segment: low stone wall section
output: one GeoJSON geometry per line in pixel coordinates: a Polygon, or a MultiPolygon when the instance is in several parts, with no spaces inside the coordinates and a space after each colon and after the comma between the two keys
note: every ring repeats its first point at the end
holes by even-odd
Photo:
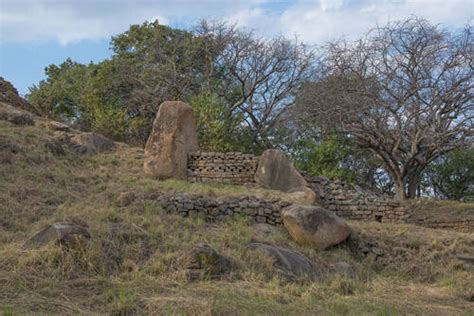
{"type": "Polygon", "coordinates": [[[405,222],[410,216],[402,202],[387,196],[378,195],[374,193],[356,186],[341,181],[337,181],[330,180],[324,177],[313,177],[305,175],[305,178],[309,185],[316,193],[319,197],[322,205],[330,210],[334,211],[339,217],[356,220],[369,220],[381,222],[405,222]]]}
{"type": "Polygon", "coordinates": [[[173,213],[178,213],[185,217],[196,217],[201,216],[208,221],[218,221],[230,216],[239,215],[252,217],[256,223],[267,223],[271,225],[282,225],[282,220],[280,214],[281,209],[291,204],[278,198],[267,200],[251,196],[239,197],[230,197],[222,199],[188,195],[183,195],[170,196],[166,195],[161,196],[158,200],[159,204],[166,212],[173,213]]]}
{"type": "Polygon", "coordinates": [[[259,157],[254,155],[235,152],[220,153],[216,152],[197,152],[188,154],[187,173],[188,171],[188,181],[193,182],[212,182],[234,184],[238,184],[253,183],[258,164],[259,157]]]}
{"type": "Polygon", "coordinates": [[[410,221],[410,223],[425,227],[438,229],[453,230],[458,232],[467,233],[474,233],[474,218],[456,219],[451,220],[445,219],[433,219],[427,218],[425,219],[418,219],[414,221],[410,221]]]}

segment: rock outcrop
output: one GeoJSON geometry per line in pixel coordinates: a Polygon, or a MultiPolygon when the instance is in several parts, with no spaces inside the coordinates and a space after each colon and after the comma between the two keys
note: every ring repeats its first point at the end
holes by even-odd
{"type": "Polygon", "coordinates": [[[10,122],[16,125],[33,125],[34,123],[33,116],[28,113],[18,109],[9,104],[0,101],[0,120],[5,120],[10,122]]]}
{"type": "Polygon", "coordinates": [[[269,256],[273,260],[273,265],[281,276],[287,281],[293,281],[300,279],[313,280],[321,278],[322,274],[321,270],[317,267],[305,256],[293,250],[277,246],[260,243],[252,243],[248,245],[248,249],[249,249],[261,252],[269,256]]]}
{"type": "Polygon", "coordinates": [[[77,153],[82,154],[88,154],[93,155],[102,152],[108,151],[113,149],[116,147],[114,142],[102,135],[95,133],[88,132],[86,133],[81,133],[71,138],[70,140],[72,147],[77,153]]]}
{"type": "Polygon", "coordinates": [[[178,101],[168,101],[161,104],[153,125],[152,130],[145,147],[145,154],[144,169],[145,173],[162,179],[172,178],[182,180],[187,180],[187,159],[189,153],[198,151],[198,138],[193,115],[192,109],[188,104],[178,101]]]}
{"type": "Polygon", "coordinates": [[[30,104],[26,100],[19,96],[17,89],[8,81],[1,77],[0,78],[0,102],[4,102],[16,108],[19,108],[35,114],[38,114],[30,104]]]}
{"type": "Polygon", "coordinates": [[[350,227],[336,215],[332,212],[318,206],[296,205],[292,205],[283,209],[281,213],[284,225],[294,240],[301,244],[311,244],[322,250],[340,243],[347,239],[351,232],[350,227]]]}
{"type": "Polygon", "coordinates": [[[222,255],[208,245],[204,244],[199,244],[194,246],[188,251],[181,256],[178,260],[180,266],[188,271],[188,277],[193,280],[205,277],[215,278],[225,274],[231,271],[233,264],[231,260],[225,256],[222,255]]]}

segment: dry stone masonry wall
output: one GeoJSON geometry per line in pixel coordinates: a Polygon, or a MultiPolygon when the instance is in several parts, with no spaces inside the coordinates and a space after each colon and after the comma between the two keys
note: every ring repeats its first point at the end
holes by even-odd
{"type": "Polygon", "coordinates": [[[213,182],[233,184],[242,184],[254,182],[254,178],[258,163],[259,157],[249,154],[244,154],[237,152],[217,153],[219,152],[198,152],[188,154],[188,162],[187,166],[188,174],[188,181],[193,182],[213,182]]]}
{"type": "Polygon", "coordinates": [[[321,204],[330,210],[335,212],[340,217],[357,220],[373,220],[381,222],[404,222],[408,219],[409,214],[401,201],[385,196],[379,195],[352,185],[339,181],[333,181],[323,177],[315,177],[305,176],[306,179],[310,186],[320,198],[321,204]]]}
{"type": "Polygon", "coordinates": [[[460,232],[467,233],[474,233],[474,218],[454,219],[453,220],[443,219],[420,218],[409,222],[410,223],[430,228],[442,229],[453,230],[460,232]]]}
{"type": "MultiPolygon", "coordinates": [[[[385,222],[410,223],[433,228],[449,229],[464,232],[473,232],[474,220],[470,218],[460,220],[446,221],[430,219],[421,220],[413,217],[411,213],[402,202],[388,196],[381,195],[341,181],[334,181],[324,177],[313,177],[306,175],[304,177],[310,187],[319,197],[321,205],[334,212],[339,216],[346,219],[385,222]]],[[[269,201],[253,197],[230,198],[222,199],[197,198],[184,195],[162,198],[161,202],[164,209],[170,212],[178,212],[185,216],[201,215],[212,221],[221,219],[234,214],[250,216],[257,222],[262,222],[274,225],[281,224],[280,210],[289,204],[278,199],[269,201]]],[[[236,184],[255,183],[255,175],[260,157],[236,152],[221,153],[211,152],[197,152],[188,154],[187,170],[189,182],[211,182],[236,184]]]]}
{"type": "Polygon", "coordinates": [[[161,196],[158,200],[161,207],[169,213],[178,213],[183,216],[188,217],[194,217],[201,216],[208,221],[217,221],[222,220],[227,217],[236,215],[249,216],[259,223],[267,223],[273,225],[278,225],[282,224],[282,220],[280,216],[280,212],[282,208],[287,207],[290,203],[277,198],[266,200],[251,196],[239,197],[232,197],[221,199],[197,196],[175,194],[174,196],[166,195],[161,196]]]}

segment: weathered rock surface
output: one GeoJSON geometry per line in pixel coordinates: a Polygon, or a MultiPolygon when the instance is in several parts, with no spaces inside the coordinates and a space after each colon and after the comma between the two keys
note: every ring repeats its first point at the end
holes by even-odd
{"type": "Polygon", "coordinates": [[[289,192],[297,188],[307,187],[307,182],[297,170],[291,161],[287,158],[283,152],[275,149],[269,149],[264,151],[260,158],[255,176],[256,183],[260,186],[267,189],[279,190],[285,192],[289,192]]]}
{"type": "Polygon", "coordinates": [[[90,240],[91,236],[87,228],[87,227],[81,225],[68,223],[56,223],[51,225],[50,225],[45,228],[26,241],[25,247],[29,248],[36,247],[40,247],[44,246],[53,242],[59,242],[65,244],[69,246],[74,246],[82,244],[90,240]]]}
{"type": "Polygon", "coordinates": [[[145,153],[144,170],[146,174],[152,175],[162,179],[171,178],[182,180],[187,180],[187,157],[189,153],[198,151],[198,139],[192,109],[188,104],[178,101],[168,101],[161,104],[153,125],[153,127],[145,148],[145,153]]]}
{"type": "Polygon", "coordinates": [[[284,224],[289,233],[295,241],[301,244],[312,244],[322,250],[340,243],[347,239],[351,232],[350,227],[335,214],[323,208],[316,206],[292,205],[283,209],[281,213],[284,224]]]}
{"type": "Polygon", "coordinates": [[[287,281],[292,281],[303,278],[309,280],[321,279],[322,275],[321,270],[312,263],[308,258],[296,251],[289,249],[277,246],[260,243],[252,243],[248,245],[249,249],[262,252],[271,257],[274,266],[279,274],[287,281]]]}
{"type": "Polygon", "coordinates": [[[102,152],[108,151],[113,149],[116,147],[114,142],[106,137],[96,133],[86,132],[88,133],[82,133],[75,136],[70,139],[72,147],[77,153],[82,154],[89,154],[93,155],[102,152]]]}
{"type": "Polygon", "coordinates": [[[203,277],[208,277],[215,278],[225,274],[231,271],[233,264],[231,260],[225,256],[222,255],[208,245],[204,244],[199,244],[194,246],[187,252],[182,255],[178,260],[179,265],[183,268],[188,270],[188,276],[194,280],[203,277]]]}
{"type": "Polygon", "coordinates": [[[8,104],[1,102],[0,103],[0,120],[5,120],[10,122],[16,125],[33,125],[34,121],[32,115],[31,115],[12,106],[8,104]]]}
{"type": "Polygon", "coordinates": [[[313,190],[308,187],[301,187],[290,190],[287,194],[287,197],[289,201],[295,204],[310,205],[312,205],[318,202],[318,198],[316,194],[313,190]]]}
{"type": "Polygon", "coordinates": [[[60,122],[55,121],[51,121],[48,123],[48,127],[53,130],[58,131],[68,131],[71,129],[70,126],[60,122]]]}
{"type": "Polygon", "coordinates": [[[30,104],[26,100],[19,96],[17,89],[8,81],[1,77],[0,78],[0,102],[4,102],[16,108],[21,108],[19,109],[25,110],[32,113],[38,114],[30,104]]]}
{"type": "Polygon", "coordinates": [[[292,162],[280,151],[275,149],[274,149],[268,149],[263,152],[258,163],[257,171],[255,174],[255,182],[260,186],[266,189],[279,190],[288,193],[288,199],[294,203],[311,205],[319,201],[318,197],[314,191],[308,187],[308,184],[301,174],[296,169],[292,162]]]}

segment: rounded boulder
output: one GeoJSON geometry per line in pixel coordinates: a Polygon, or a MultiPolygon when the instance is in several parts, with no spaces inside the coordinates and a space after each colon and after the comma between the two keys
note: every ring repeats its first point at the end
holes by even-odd
{"type": "Polygon", "coordinates": [[[339,244],[347,239],[351,232],[350,227],[334,213],[318,206],[302,205],[292,205],[282,209],[281,214],[284,225],[293,239],[300,244],[311,244],[322,250],[335,245],[339,244]]]}

